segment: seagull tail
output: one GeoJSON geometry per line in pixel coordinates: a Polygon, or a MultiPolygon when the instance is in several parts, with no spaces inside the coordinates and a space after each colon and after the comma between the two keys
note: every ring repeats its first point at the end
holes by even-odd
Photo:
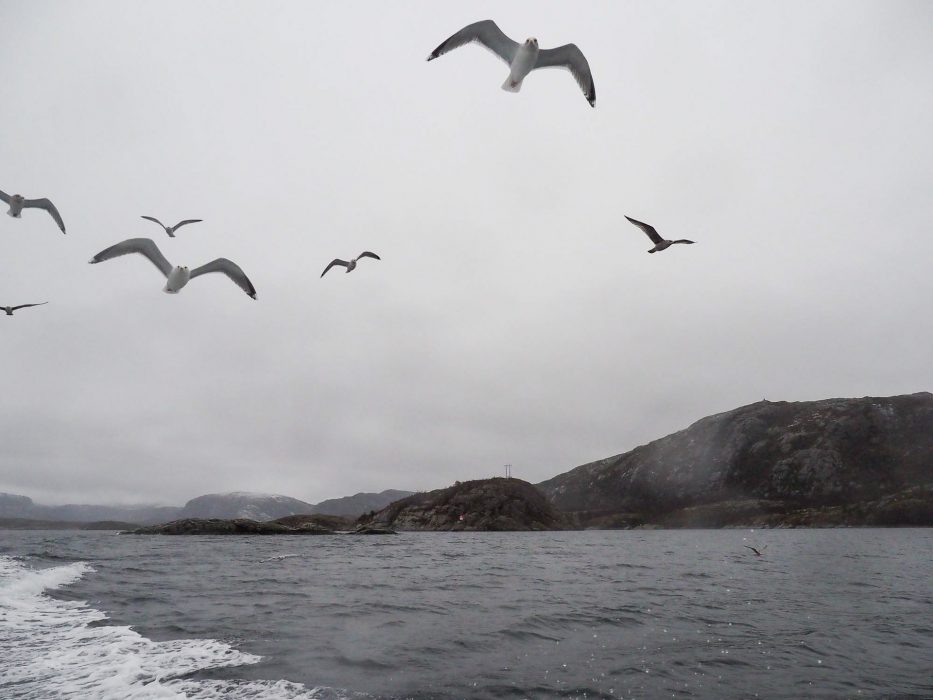
{"type": "Polygon", "coordinates": [[[502,86],[503,90],[516,93],[520,91],[522,84],[523,80],[514,80],[510,75],[505,81],[502,86]]]}

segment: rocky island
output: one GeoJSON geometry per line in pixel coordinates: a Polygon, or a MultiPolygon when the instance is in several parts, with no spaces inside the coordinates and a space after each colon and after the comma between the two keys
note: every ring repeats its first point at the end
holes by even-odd
{"type": "Polygon", "coordinates": [[[379,511],[363,515],[358,521],[362,524],[405,530],[452,531],[503,531],[558,530],[571,528],[571,521],[548,501],[541,492],[528,482],[512,478],[493,478],[459,483],[444,489],[415,494],[395,502],[379,511]]]}

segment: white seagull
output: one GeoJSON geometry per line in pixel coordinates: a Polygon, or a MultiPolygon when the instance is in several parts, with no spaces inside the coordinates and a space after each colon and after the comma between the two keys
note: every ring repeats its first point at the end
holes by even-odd
{"type": "Polygon", "coordinates": [[[199,219],[183,220],[173,226],[166,226],[156,218],[151,216],[143,215],[140,217],[154,222],[161,226],[169,237],[175,237],[175,232],[181,227],[188,224],[200,222],[203,221],[199,219]]]}
{"type": "Polygon", "coordinates": [[[141,254],[151,261],[155,266],[167,279],[163,292],[177,294],[191,279],[208,273],[219,272],[226,275],[252,298],[256,300],[256,291],[249,279],[240,267],[226,258],[218,258],[206,264],[191,270],[185,266],[172,266],[163,255],[153,240],[146,238],[131,238],[116,244],[96,254],[89,262],[94,264],[117,257],[133,253],[141,254]]]}
{"type": "Polygon", "coordinates": [[[64,235],[65,232],[65,226],[59,212],[49,199],[45,198],[37,199],[27,199],[18,194],[12,195],[8,195],[4,192],[0,191],[0,200],[9,205],[8,215],[14,218],[21,218],[21,213],[24,208],[38,208],[46,210],[52,217],[64,235]]]}
{"type": "Polygon", "coordinates": [[[348,262],[340,259],[335,259],[331,261],[321,274],[321,279],[333,266],[338,265],[346,267],[346,273],[348,273],[355,269],[358,260],[367,257],[373,258],[377,260],[382,260],[379,256],[374,253],[365,250],[363,253],[348,262]]]}
{"type": "Polygon", "coordinates": [[[13,306],[0,306],[0,310],[3,310],[8,316],[12,316],[14,311],[24,308],[47,304],[49,302],[40,302],[42,303],[24,304],[13,306]]]}
{"type": "Polygon", "coordinates": [[[493,20],[485,20],[468,25],[450,37],[436,48],[426,60],[430,61],[456,48],[475,41],[489,49],[510,66],[510,73],[501,89],[511,92],[519,92],[524,78],[533,70],[541,68],[556,67],[569,69],[591,106],[595,107],[595,88],[589,65],[582,51],[574,44],[568,44],[552,49],[539,49],[537,38],[529,38],[521,45],[504,34],[493,20]]]}
{"type": "Polygon", "coordinates": [[[626,215],[625,218],[644,232],[656,246],[647,252],[652,253],[662,251],[674,244],[692,244],[695,242],[687,239],[669,240],[663,239],[658,233],[654,227],[650,225],[631,218],[626,215]]]}

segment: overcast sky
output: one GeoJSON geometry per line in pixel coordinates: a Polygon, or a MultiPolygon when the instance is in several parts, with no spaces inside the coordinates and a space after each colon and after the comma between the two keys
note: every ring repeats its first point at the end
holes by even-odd
{"type": "Polygon", "coordinates": [[[387,488],[429,489],[504,472],[535,482],[666,435],[704,416],[756,401],[899,394],[931,389],[933,280],[933,2],[670,2],[248,2],[0,1],[3,95],[0,99],[0,190],[54,200],[69,230],[65,237],[39,209],[1,220],[0,305],[49,301],[0,320],[0,489],[47,503],[181,503],[202,493],[239,490],[280,493],[310,501],[387,488]],[[535,35],[544,49],[574,41],[587,56],[596,82],[595,110],[566,71],[536,71],[516,95],[500,90],[508,67],[475,44],[426,63],[432,48],[467,24],[489,17],[517,41],[535,35]],[[256,302],[218,274],[195,280],[178,295],[163,294],[164,279],[139,255],[88,266],[93,254],[122,239],[151,236],[173,264],[199,265],[221,255],[238,262],[259,290],[256,302]],[[650,242],[622,214],[653,223],[665,236],[698,241],[649,256],[650,242]],[[383,258],[318,278],[332,257],[352,258],[367,249],[383,258]],[[171,240],[142,214],[167,222],[202,217],[171,240]]]}

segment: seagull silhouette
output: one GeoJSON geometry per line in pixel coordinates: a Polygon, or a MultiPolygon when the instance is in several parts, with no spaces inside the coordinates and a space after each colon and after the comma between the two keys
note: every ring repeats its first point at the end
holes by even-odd
{"type": "Polygon", "coordinates": [[[155,222],[163,228],[169,237],[175,237],[175,232],[182,226],[193,223],[201,222],[203,220],[195,219],[183,220],[173,226],[166,226],[156,218],[151,216],[142,215],[141,218],[143,218],[155,222]]]}
{"type": "Polygon", "coordinates": [[[644,232],[656,246],[647,252],[652,253],[662,251],[675,244],[692,244],[695,242],[687,239],[669,240],[663,239],[658,233],[654,227],[650,225],[631,218],[626,215],[625,218],[644,232]]]}
{"type": "Polygon", "coordinates": [[[42,303],[24,304],[13,306],[0,306],[0,310],[3,310],[8,316],[12,316],[14,311],[24,308],[47,304],[49,302],[40,302],[42,303]]]}
{"type": "Polygon", "coordinates": [[[382,259],[374,253],[367,251],[365,251],[355,258],[349,261],[345,261],[340,259],[334,259],[324,270],[321,275],[321,278],[333,267],[338,265],[346,267],[346,273],[348,273],[355,269],[357,265],[357,261],[363,258],[368,257],[378,260],[382,259]]]}
{"type": "MultiPolygon", "coordinates": [[[[747,545],[742,545],[745,547],[751,550],[755,553],[756,556],[762,556],[762,552],[757,549],[754,547],[747,545]]],[[[762,550],[766,549],[767,544],[765,547],[762,547],[762,550]]]]}
{"type": "Polygon", "coordinates": [[[62,232],[65,233],[65,226],[61,217],[57,209],[51,201],[45,198],[35,199],[27,199],[20,194],[9,195],[0,190],[0,200],[9,205],[8,215],[14,218],[21,218],[21,213],[24,208],[37,208],[46,210],[53,218],[62,232]]]}

